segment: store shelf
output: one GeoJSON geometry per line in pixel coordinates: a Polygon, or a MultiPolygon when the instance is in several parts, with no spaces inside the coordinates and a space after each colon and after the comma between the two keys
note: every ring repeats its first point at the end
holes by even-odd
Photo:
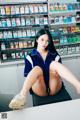
{"type": "Polygon", "coordinates": [[[56,47],[60,46],[58,47],[67,46],[78,45],[80,45],[80,42],[76,42],[72,43],[67,43],[56,45],[56,47]]]}
{"type": "Polygon", "coordinates": [[[15,49],[8,48],[4,50],[1,50],[2,53],[10,53],[15,52],[16,54],[16,52],[28,50],[33,49],[33,47],[29,47],[25,48],[16,48],[18,49],[14,48],[15,49]]]}
{"type": "Polygon", "coordinates": [[[71,36],[80,35],[80,30],[79,32],[67,33],[61,33],[61,36],[71,36]]]}
{"type": "Polygon", "coordinates": [[[62,59],[71,59],[80,58],[80,54],[76,53],[77,54],[74,54],[62,55],[61,56],[62,59]]]}
{"type": "Polygon", "coordinates": [[[63,36],[71,36],[80,35],[80,30],[79,32],[67,33],[62,33],[58,31],[57,32],[56,34],[55,32],[51,33],[54,38],[59,38],[63,36]]]}
{"type": "Polygon", "coordinates": [[[0,15],[0,17],[1,19],[6,18],[15,18],[19,17],[19,19],[22,15],[22,17],[33,16],[44,16],[49,14],[46,12],[41,13],[37,12],[39,13],[35,13],[23,14],[19,14],[7,15],[0,15]]]}
{"type": "Polygon", "coordinates": [[[23,64],[24,64],[24,60],[22,59],[11,59],[13,60],[9,59],[7,60],[3,60],[0,62],[0,66],[5,66],[10,65],[23,64]]]}
{"type": "Polygon", "coordinates": [[[21,41],[25,41],[30,39],[31,41],[35,39],[35,37],[31,36],[29,37],[17,38],[4,38],[0,39],[0,41],[5,43],[6,42],[12,42],[21,41]]]}
{"type": "Polygon", "coordinates": [[[49,11],[49,15],[57,16],[60,15],[58,16],[65,15],[70,14],[68,15],[72,14],[70,15],[75,15],[77,11],[78,13],[80,10],[66,10],[64,11],[51,11],[53,12],[49,11]]]}
{"type": "Polygon", "coordinates": [[[44,24],[42,25],[28,25],[24,26],[26,25],[22,26],[16,26],[12,27],[14,26],[8,27],[0,27],[0,31],[9,30],[16,30],[23,29],[23,30],[28,28],[33,29],[36,27],[37,28],[43,27],[43,25],[47,25],[48,24],[44,24]]]}
{"type": "Polygon", "coordinates": [[[33,1],[29,1],[27,0],[25,4],[24,0],[23,2],[15,2],[11,3],[13,2],[5,3],[6,4],[2,3],[0,5],[1,6],[11,5],[9,6],[18,5],[32,4],[46,4],[47,2],[47,0],[42,1],[44,0],[38,0],[34,1],[36,0],[33,1]]]}
{"type": "Polygon", "coordinates": [[[76,22],[71,23],[73,22],[69,23],[64,23],[60,24],[62,23],[54,24],[50,24],[50,26],[69,26],[76,25],[76,22]]]}
{"type": "Polygon", "coordinates": [[[65,1],[65,2],[49,0],[48,3],[48,12],[49,20],[50,30],[53,37],[54,43],[55,46],[57,50],[61,57],[65,59],[69,58],[80,57],[80,42],[79,38],[80,34],[80,29],[79,22],[77,22],[77,13],[79,13],[80,11],[79,5],[80,6],[78,2],[72,2],[70,3],[65,1]]]}

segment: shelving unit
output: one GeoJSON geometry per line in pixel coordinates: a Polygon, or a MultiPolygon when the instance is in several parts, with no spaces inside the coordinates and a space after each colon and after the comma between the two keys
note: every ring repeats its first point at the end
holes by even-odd
{"type": "Polygon", "coordinates": [[[59,2],[59,1],[57,2],[52,0],[48,0],[48,13],[50,28],[51,33],[53,37],[53,40],[57,50],[62,57],[63,58],[67,57],[71,57],[71,56],[73,57],[78,55],[80,58],[80,25],[79,27],[80,22],[80,18],[78,14],[79,12],[80,14],[80,3],[78,2],[70,2],[70,3],[66,1],[67,2],[59,2]]]}
{"type": "Polygon", "coordinates": [[[28,2],[14,3],[10,3],[0,4],[0,50],[0,56],[1,62],[14,61],[18,60],[22,60],[33,48],[34,44],[35,36],[38,30],[42,27],[42,28],[46,25],[48,26],[51,33],[53,37],[53,41],[56,48],[60,55],[64,58],[65,54],[67,56],[72,54],[72,56],[79,55],[80,57],[80,2],[74,2],[70,1],[70,3],[66,1],[67,2],[62,2],[50,0],[43,0],[45,1],[40,0],[35,2],[35,0],[30,1],[30,0],[26,1],[28,2]]]}
{"type": "Polygon", "coordinates": [[[0,7],[0,44],[1,48],[0,55],[1,61],[4,62],[18,60],[23,59],[26,55],[27,54],[33,49],[35,37],[37,31],[42,27],[44,27],[44,25],[48,25],[48,7],[47,0],[44,1],[40,0],[38,1],[29,1],[22,3],[17,3],[1,4],[0,7]]]}

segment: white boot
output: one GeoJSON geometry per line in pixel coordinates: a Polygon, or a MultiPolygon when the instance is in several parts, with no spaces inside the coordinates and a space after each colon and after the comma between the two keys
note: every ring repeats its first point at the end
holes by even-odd
{"type": "Polygon", "coordinates": [[[9,106],[9,108],[14,109],[19,109],[23,108],[26,103],[26,96],[19,94],[18,94],[14,97],[13,98],[10,103],[9,106]]]}

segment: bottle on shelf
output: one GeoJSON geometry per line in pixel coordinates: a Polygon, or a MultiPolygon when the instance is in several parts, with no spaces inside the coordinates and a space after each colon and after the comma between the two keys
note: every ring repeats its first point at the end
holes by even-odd
{"type": "Polygon", "coordinates": [[[1,13],[0,11],[1,15],[6,15],[5,8],[3,5],[1,8],[0,6],[0,9],[1,13]]]}
{"type": "Polygon", "coordinates": [[[13,38],[18,38],[18,34],[17,31],[13,31],[13,38]]]}
{"type": "Polygon", "coordinates": [[[16,57],[15,53],[11,53],[11,58],[13,59],[17,58],[16,57]]]}
{"type": "Polygon", "coordinates": [[[15,12],[16,16],[18,14],[20,14],[20,5],[15,5],[15,12]]]}
{"type": "Polygon", "coordinates": [[[17,32],[17,36],[18,38],[22,38],[22,30],[18,30],[17,32]]]}
{"type": "Polygon", "coordinates": [[[1,50],[6,50],[5,44],[3,43],[1,43],[1,50]]]}
{"type": "Polygon", "coordinates": [[[26,30],[23,30],[22,33],[22,37],[25,38],[26,38],[27,35],[26,30]]]}
{"type": "Polygon", "coordinates": [[[26,25],[30,25],[30,18],[29,17],[27,18],[26,16],[25,23],[26,25]]]}
{"type": "Polygon", "coordinates": [[[34,6],[33,5],[29,5],[29,11],[31,13],[29,14],[34,13],[34,6]]]}
{"type": "Polygon", "coordinates": [[[44,4],[43,7],[43,12],[46,13],[48,12],[47,5],[48,4],[44,4]]]}
{"type": "Polygon", "coordinates": [[[29,14],[30,13],[29,8],[29,6],[27,5],[25,5],[25,14],[29,14]]]}
{"type": "Polygon", "coordinates": [[[12,38],[12,32],[10,31],[8,31],[8,38],[12,38]]]}
{"type": "Polygon", "coordinates": [[[14,43],[12,41],[10,44],[10,48],[12,49],[16,48],[14,46],[14,43]]]}
{"type": "Polygon", "coordinates": [[[7,27],[11,27],[11,19],[9,18],[6,19],[7,23],[7,27]]]}
{"type": "Polygon", "coordinates": [[[21,26],[21,23],[20,18],[16,18],[16,26],[21,26]]]}
{"type": "Polygon", "coordinates": [[[7,23],[6,19],[2,19],[2,27],[7,27],[7,23]]]}
{"type": "Polygon", "coordinates": [[[43,13],[43,6],[41,5],[39,5],[39,6],[38,10],[39,8],[39,13],[43,13]]]}
{"type": "Polygon", "coordinates": [[[38,6],[40,5],[34,5],[34,13],[38,13],[39,11],[38,6]]]}
{"type": "Polygon", "coordinates": [[[14,5],[12,6],[11,7],[11,15],[15,15],[16,14],[16,10],[14,5]]]}
{"type": "Polygon", "coordinates": [[[25,18],[21,18],[21,26],[25,26],[25,18]]]}
{"type": "Polygon", "coordinates": [[[23,44],[23,48],[27,48],[27,41],[24,41],[23,44]]]}
{"type": "Polygon", "coordinates": [[[21,4],[20,9],[20,14],[24,14],[25,12],[25,6],[24,5],[22,6],[21,4]]]}
{"type": "Polygon", "coordinates": [[[11,13],[11,6],[9,5],[7,6],[5,6],[5,11],[6,15],[10,15],[11,13]]]}
{"type": "Polygon", "coordinates": [[[6,54],[2,54],[2,58],[3,60],[7,60],[7,55],[6,54]]]}
{"type": "Polygon", "coordinates": [[[16,27],[17,26],[16,21],[15,17],[14,19],[13,17],[11,20],[12,24],[11,22],[12,26],[12,27],[16,27]]]}
{"type": "Polygon", "coordinates": [[[3,33],[1,31],[0,33],[0,39],[4,38],[3,37],[3,33]]]}

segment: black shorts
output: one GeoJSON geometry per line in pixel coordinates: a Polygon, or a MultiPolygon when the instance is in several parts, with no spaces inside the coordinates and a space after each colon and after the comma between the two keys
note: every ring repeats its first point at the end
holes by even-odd
{"type": "Polygon", "coordinates": [[[59,102],[70,100],[72,100],[71,96],[69,94],[65,88],[64,84],[62,82],[62,87],[60,91],[56,94],[52,96],[53,95],[43,96],[39,96],[35,94],[32,90],[31,88],[30,90],[31,95],[32,93],[33,105],[33,106],[37,106],[47,104],[59,102]]]}

